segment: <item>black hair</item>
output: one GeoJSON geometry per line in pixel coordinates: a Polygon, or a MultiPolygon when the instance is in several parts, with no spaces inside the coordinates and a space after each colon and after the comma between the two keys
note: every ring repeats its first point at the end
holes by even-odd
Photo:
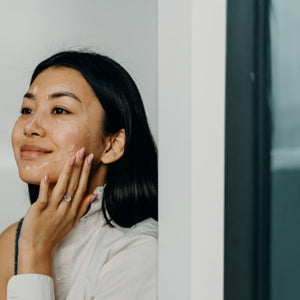
{"type": "MultiPolygon", "coordinates": [[[[65,51],[56,54],[41,62],[35,69],[31,79],[30,85],[40,73],[50,67],[70,67],[80,72],[91,87],[99,100],[104,110],[103,131],[104,136],[116,133],[121,129],[125,129],[126,139],[124,154],[120,159],[113,163],[109,164],[106,179],[103,196],[102,209],[106,222],[112,227],[111,220],[123,227],[129,227],[147,218],[151,217],[157,220],[158,209],[157,192],[158,179],[157,168],[157,151],[148,123],[141,97],[137,87],[132,78],[124,68],[109,57],[95,53],[72,51],[65,51]]],[[[29,184],[29,192],[31,204],[37,199],[40,186],[29,184]]]]}

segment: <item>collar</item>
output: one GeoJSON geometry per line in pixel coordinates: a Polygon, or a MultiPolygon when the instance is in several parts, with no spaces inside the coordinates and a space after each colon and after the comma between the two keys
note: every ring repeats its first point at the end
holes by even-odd
{"type": "Polygon", "coordinates": [[[85,218],[85,219],[89,217],[91,215],[97,212],[100,212],[102,203],[104,188],[104,186],[97,186],[93,193],[97,195],[97,198],[92,202],[90,207],[88,211],[81,219],[85,218]]]}

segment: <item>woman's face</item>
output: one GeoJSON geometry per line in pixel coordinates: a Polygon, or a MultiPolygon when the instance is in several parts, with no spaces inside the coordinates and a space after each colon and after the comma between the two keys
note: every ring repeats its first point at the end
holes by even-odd
{"type": "Polygon", "coordinates": [[[27,183],[39,184],[43,175],[47,172],[49,176],[50,182],[56,182],[67,159],[81,148],[85,146],[86,154],[94,153],[94,164],[100,163],[101,155],[103,151],[102,136],[102,121],[104,116],[104,112],[99,101],[93,91],[80,72],[74,69],[65,67],[51,67],[39,74],[30,87],[24,97],[20,116],[16,122],[12,134],[12,143],[16,162],[18,166],[20,178],[27,183]]]}

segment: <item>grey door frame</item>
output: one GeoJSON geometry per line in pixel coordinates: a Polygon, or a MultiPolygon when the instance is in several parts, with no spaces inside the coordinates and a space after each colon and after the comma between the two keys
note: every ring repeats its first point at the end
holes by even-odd
{"type": "Polygon", "coordinates": [[[270,296],[270,134],[271,130],[270,125],[269,93],[270,89],[269,20],[269,0],[227,0],[227,49],[226,72],[226,105],[225,154],[225,255],[224,294],[225,300],[268,300],[270,296]]]}

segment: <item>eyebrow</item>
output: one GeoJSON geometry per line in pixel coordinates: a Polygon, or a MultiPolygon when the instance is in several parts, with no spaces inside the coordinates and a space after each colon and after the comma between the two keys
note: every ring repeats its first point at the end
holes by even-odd
{"type": "MultiPolygon", "coordinates": [[[[49,98],[52,99],[53,99],[66,96],[70,97],[80,102],[82,101],[74,94],[70,92],[66,91],[60,91],[62,92],[57,92],[53,94],[51,94],[49,98]]],[[[31,99],[31,100],[35,100],[35,96],[31,93],[27,92],[24,96],[24,98],[31,99]]]]}

